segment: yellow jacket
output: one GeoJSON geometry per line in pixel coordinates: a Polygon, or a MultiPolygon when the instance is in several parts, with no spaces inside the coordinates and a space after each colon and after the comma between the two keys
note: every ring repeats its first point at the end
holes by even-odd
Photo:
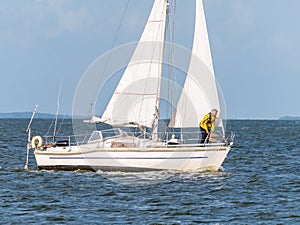
{"type": "Polygon", "coordinates": [[[214,123],[216,119],[217,118],[210,113],[209,113],[205,115],[201,121],[200,120],[199,126],[207,131],[207,132],[212,131],[213,133],[214,129],[214,123]]]}

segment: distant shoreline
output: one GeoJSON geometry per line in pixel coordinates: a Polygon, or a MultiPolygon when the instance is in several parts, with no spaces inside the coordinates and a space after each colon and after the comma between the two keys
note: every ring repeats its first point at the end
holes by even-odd
{"type": "MultiPolygon", "coordinates": [[[[6,113],[0,113],[0,119],[30,119],[32,115],[32,112],[10,112],[6,113]]],[[[230,118],[226,120],[300,120],[300,117],[288,116],[284,116],[277,119],[265,119],[241,118],[230,118]]],[[[56,115],[55,114],[47,113],[36,113],[35,118],[38,119],[51,119],[55,118],[56,115]]],[[[58,117],[60,119],[72,119],[72,115],[67,115],[59,114],[58,117]]],[[[83,118],[82,116],[78,116],[75,118],[83,118]]]]}
{"type": "Polygon", "coordinates": [[[282,117],[278,120],[300,120],[300,117],[286,116],[282,117]]]}
{"type": "MultiPolygon", "coordinates": [[[[0,119],[30,119],[32,115],[32,112],[13,112],[9,113],[0,113],[0,119]]],[[[35,116],[35,118],[40,119],[51,119],[55,118],[56,115],[55,114],[47,113],[36,113],[35,116]]],[[[73,117],[70,115],[58,115],[58,118],[61,119],[70,119],[73,117]]]]}

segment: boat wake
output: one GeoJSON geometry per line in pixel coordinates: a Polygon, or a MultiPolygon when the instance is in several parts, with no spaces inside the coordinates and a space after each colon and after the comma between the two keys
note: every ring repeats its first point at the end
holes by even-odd
{"type": "Polygon", "coordinates": [[[190,181],[198,179],[208,179],[206,178],[215,179],[219,179],[223,181],[224,177],[230,176],[231,172],[227,172],[223,169],[218,171],[198,170],[190,171],[166,170],[158,171],[136,172],[110,172],[98,170],[96,173],[113,182],[119,184],[127,186],[145,186],[152,185],[160,183],[166,184],[176,182],[180,180],[183,182],[190,181]]]}

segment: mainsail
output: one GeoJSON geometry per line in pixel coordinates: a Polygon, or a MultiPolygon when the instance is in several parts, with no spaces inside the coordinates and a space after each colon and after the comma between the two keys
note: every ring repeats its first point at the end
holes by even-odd
{"type": "Polygon", "coordinates": [[[139,42],[127,67],[114,93],[103,114],[101,119],[107,123],[114,125],[137,124],[143,126],[152,127],[159,105],[161,76],[162,70],[163,50],[164,45],[166,17],[168,4],[168,0],[155,0],[153,7],[139,42]]]}
{"type": "Polygon", "coordinates": [[[176,112],[170,123],[169,127],[193,127],[198,126],[200,119],[213,108],[220,109],[218,96],[215,78],[207,30],[205,17],[202,0],[196,0],[196,12],[195,21],[194,36],[191,59],[185,82],[177,107],[176,112]]]}

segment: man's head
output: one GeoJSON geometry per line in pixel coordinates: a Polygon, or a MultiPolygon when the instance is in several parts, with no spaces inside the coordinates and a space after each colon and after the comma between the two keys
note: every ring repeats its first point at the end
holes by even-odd
{"type": "Polygon", "coordinates": [[[218,110],[217,109],[213,109],[212,108],[211,113],[213,116],[217,116],[218,110]]]}

